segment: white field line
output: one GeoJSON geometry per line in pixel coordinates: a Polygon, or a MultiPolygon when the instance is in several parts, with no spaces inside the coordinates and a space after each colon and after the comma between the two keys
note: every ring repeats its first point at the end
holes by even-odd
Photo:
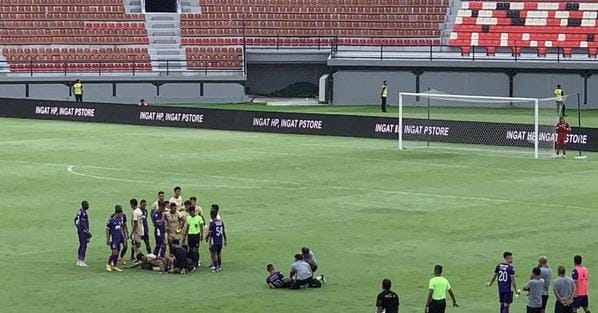
{"type": "MultiPolygon", "coordinates": [[[[195,177],[200,177],[200,176],[241,181],[258,182],[295,185],[297,187],[269,187],[259,186],[255,187],[265,189],[269,188],[286,189],[294,190],[297,189],[308,189],[312,188],[317,189],[329,189],[344,190],[403,195],[419,197],[429,197],[449,199],[487,202],[504,203],[551,208],[564,208],[590,210],[596,210],[593,208],[562,204],[553,204],[533,202],[521,201],[509,199],[492,198],[429,193],[380,189],[376,189],[361,187],[355,187],[294,182],[277,180],[213,175],[203,175],[191,173],[184,173],[155,171],[139,170],[122,168],[104,167],[89,165],[77,165],[77,167],[90,168],[105,170],[139,173],[164,174],[187,176],[191,175],[195,177]],[[297,188],[299,186],[304,188],[297,188]]],[[[45,166],[55,166],[69,168],[75,165],[50,163],[21,161],[10,161],[15,162],[29,164],[37,164],[45,166]]],[[[218,188],[218,185],[200,185],[202,186],[218,188]]],[[[154,184],[154,182],[135,180],[135,182],[151,183],[154,184]]],[[[100,178],[87,176],[90,178],[105,179],[104,177],[100,178]]],[[[110,180],[115,180],[111,177],[106,177],[110,180]]]]}
{"type": "MultiPolygon", "coordinates": [[[[147,180],[138,180],[115,177],[94,175],[82,173],[74,170],[75,166],[70,164],[67,168],[68,172],[75,175],[94,179],[105,180],[140,183],[155,185],[164,182],[159,182],[147,180]]],[[[221,184],[204,184],[184,183],[184,185],[197,187],[214,188],[222,188],[245,189],[260,189],[265,187],[259,186],[245,186],[221,184]]],[[[87,168],[93,168],[107,170],[120,171],[122,172],[131,170],[123,169],[112,168],[92,167],[91,166],[87,168]]],[[[266,187],[272,189],[291,189],[283,187],[275,186],[273,187],[266,187]]],[[[151,172],[154,173],[158,173],[162,174],[163,172],[151,172]]],[[[301,188],[291,188],[294,189],[303,189],[301,188]]],[[[80,167],[86,167],[85,165],[80,167]]]]}

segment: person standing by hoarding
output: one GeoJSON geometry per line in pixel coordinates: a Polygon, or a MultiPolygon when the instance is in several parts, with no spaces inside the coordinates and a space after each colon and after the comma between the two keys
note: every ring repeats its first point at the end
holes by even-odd
{"type": "Polygon", "coordinates": [[[388,93],[387,80],[383,81],[383,85],[381,91],[380,98],[381,96],[381,108],[382,112],[387,112],[386,109],[387,99],[388,93]]]}
{"type": "Polygon", "coordinates": [[[76,80],[72,87],[72,91],[75,96],[76,103],[77,102],[82,102],[83,98],[83,87],[81,81],[78,79],[76,79],[76,80]]]}

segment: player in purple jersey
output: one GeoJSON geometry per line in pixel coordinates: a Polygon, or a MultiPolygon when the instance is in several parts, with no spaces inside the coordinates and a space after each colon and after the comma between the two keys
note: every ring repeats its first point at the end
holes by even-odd
{"type": "Polygon", "coordinates": [[[124,225],[123,218],[123,211],[121,205],[115,205],[115,212],[108,220],[106,228],[106,241],[111,250],[111,254],[109,258],[105,269],[109,272],[115,271],[120,272],[123,271],[117,267],[118,259],[121,246],[124,241],[126,241],[126,235],[123,230],[124,225]]]}
{"type": "Polygon", "coordinates": [[[209,242],[212,261],[214,267],[213,272],[220,272],[222,263],[221,255],[222,247],[227,245],[227,238],[226,234],[225,227],[222,221],[217,219],[217,214],[218,214],[216,210],[210,210],[211,221],[209,227],[208,235],[206,237],[206,242],[209,242]]]}
{"type": "Polygon", "coordinates": [[[163,214],[166,206],[166,202],[160,200],[158,204],[158,209],[152,213],[152,219],[154,226],[154,230],[155,242],[156,244],[153,255],[159,256],[163,258],[165,256],[166,248],[166,222],[165,218],[163,214]]]}
{"type": "Polygon", "coordinates": [[[87,211],[89,208],[89,203],[86,201],[81,201],[81,208],[78,210],[74,220],[74,223],[77,229],[79,243],[77,261],[76,265],[79,267],[85,267],[89,266],[85,263],[85,258],[86,254],[87,246],[92,236],[89,230],[89,219],[87,211]]]}
{"type": "MultiPolygon", "coordinates": [[[[126,265],[126,260],[125,262],[124,258],[128,249],[128,241],[127,239],[129,235],[127,223],[127,217],[125,213],[124,212],[121,214],[122,218],[122,227],[124,235],[124,237],[122,243],[122,250],[120,251],[120,255],[118,259],[118,263],[122,265],[126,265]]],[[[115,216],[116,215],[112,213],[111,218],[115,216]]]]}
{"type": "Polygon", "coordinates": [[[487,285],[490,286],[497,280],[499,296],[500,309],[500,313],[508,313],[510,305],[513,301],[513,290],[516,290],[517,296],[519,295],[521,291],[517,289],[516,284],[514,267],[512,266],[513,258],[512,253],[507,251],[503,253],[504,261],[496,266],[494,273],[490,281],[487,285]]]}
{"type": "Polygon", "coordinates": [[[269,274],[267,278],[266,279],[266,284],[269,288],[273,289],[284,288],[288,288],[292,282],[292,278],[286,278],[280,271],[276,271],[275,266],[274,268],[273,264],[268,264],[267,267],[267,271],[269,274]]]}
{"type": "Polygon", "coordinates": [[[146,209],[147,204],[146,200],[142,199],[140,203],[139,207],[143,214],[142,217],[142,222],[144,231],[144,235],[140,237],[144,242],[147,253],[147,254],[151,254],[152,251],[149,238],[149,232],[148,223],[147,219],[152,217],[148,214],[147,207],[146,209]]]}

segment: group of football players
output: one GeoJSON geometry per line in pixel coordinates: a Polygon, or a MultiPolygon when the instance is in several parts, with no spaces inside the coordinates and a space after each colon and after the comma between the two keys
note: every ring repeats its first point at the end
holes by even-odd
{"type": "MultiPolygon", "coordinates": [[[[164,192],[160,191],[157,200],[153,203],[151,211],[148,213],[146,200],[131,199],[129,203],[131,210],[131,232],[127,222],[127,216],[121,205],[116,205],[106,224],[106,243],[110,248],[111,252],[105,269],[110,272],[122,272],[118,265],[125,265],[130,239],[132,267],[138,267],[149,270],[176,273],[185,273],[189,271],[195,271],[200,265],[200,244],[204,239],[209,245],[212,272],[220,272],[222,268],[222,260],[221,256],[222,248],[228,243],[224,224],[219,213],[219,207],[216,203],[211,206],[209,214],[210,222],[206,223],[202,208],[197,203],[197,197],[192,197],[187,200],[183,199],[180,187],[175,187],[173,196],[166,202],[164,192]],[[152,220],[154,231],[154,240],[155,246],[152,251],[149,235],[148,217],[152,220]],[[142,250],[142,243],[145,247],[146,256],[142,250]]],[[[89,227],[88,202],[83,200],[74,220],[79,240],[78,256],[76,265],[80,267],[87,267],[85,261],[87,246],[92,236],[89,227]]]]}

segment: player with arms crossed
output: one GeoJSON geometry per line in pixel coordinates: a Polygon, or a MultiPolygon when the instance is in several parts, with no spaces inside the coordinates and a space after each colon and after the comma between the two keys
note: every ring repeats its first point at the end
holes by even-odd
{"type": "Polygon", "coordinates": [[[513,290],[516,290],[518,296],[521,291],[517,289],[516,284],[515,275],[515,271],[513,265],[512,266],[513,258],[512,253],[507,251],[503,253],[504,261],[497,265],[494,273],[490,281],[487,285],[490,287],[496,279],[498,285],[500,308],[500,313],[508,313],[510,305],[513,301],[513,290]]]}
{"type": "Polygon", "coordinates": [[[220,272],[222,263],[221,255],[222,247],[227,245],[227,238],[226,234],[225,227],[222,221],[217,219],[217,210],[211,210],[210,214],[212,219],[209,225],[208,231],[208,235],[206,237],[206,242],[210,242],[209,243],[210,250],[213,267],[212,272],[220,272]]]}
{"type": "Polygon", "coordinates": [[[558,157],[561,149],[562,149],[563,153],[562,157],[566,159],[566,150],[565,143],[568,135],[571,131],[571,129],[570,125],[566,122],[564,117],[562,116],[561,116],[558,123],[555,128],[556,128],[557,138],[556,146],[555,148],[557,157],[558,157]]]}

